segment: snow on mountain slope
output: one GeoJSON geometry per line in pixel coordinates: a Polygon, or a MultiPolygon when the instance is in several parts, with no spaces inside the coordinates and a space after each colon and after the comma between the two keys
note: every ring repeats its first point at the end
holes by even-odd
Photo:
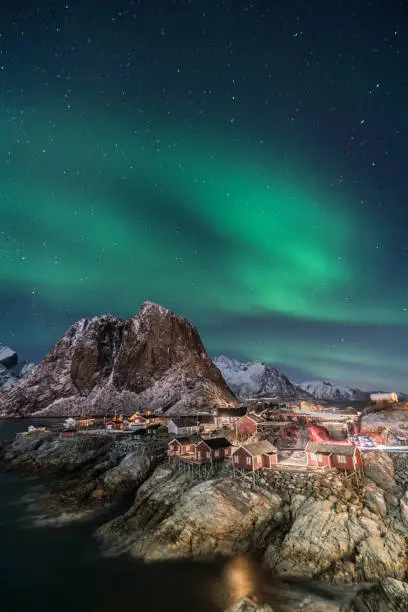
{"type": "Polygon", "coordinates": [[[157,304],[145,302],[139,312],[132,319],[124,320],[108,315],[81,320],[74,324],[52,348],[44,359],[24,377],[0,392],[0,416],[57,416],[102,415],[117,413],[130,414],[139,409],[148,409],[169,414],[193,414],[215,408],[235,408],[238,402],[226,385],[219,371],[208,357],[197,330],[185,319],[157,304]]]}
{"type": "Polygon", "coordinates": [[[6,367],[0,363],[0,388],[5,387],[11,384],[16,380],[14,377],[6,367]]]}
{"type": "Polygon", "coordinates": [[[331,401],[357,401],[369,399],[369,392],[358,389],[348,387],[334,384],[329,381],[306,381],[297,385],[317,399],[331,401]]]}
{"type": "Polygon", "coordinates": [[[35,365],[27,361],[18,362],[18,357],[16,351],[9,347],[0,343],[0,388],[5,388],[12,384],[27,374],[35,365]]]}
{"type": "Polygon", "coordinates": [[[0,343],[0,364],[1,364],[8,369],[12,367],[17,364],[17,354],[14,350],[7,346],[0,343]]]}
{"type": "Polygon", "coordinates": [[[281,400],[288,400],[311,399],[311,396],[305,391],[292,383],[285,375],[281,373],[275,368],[262,362],[258,361],[241,362],[221,355],[213,358],[213,362],[221,372],[225,381],[231,389],[239,398],[243,399],[255,397],[276,397],[281,400]]]}

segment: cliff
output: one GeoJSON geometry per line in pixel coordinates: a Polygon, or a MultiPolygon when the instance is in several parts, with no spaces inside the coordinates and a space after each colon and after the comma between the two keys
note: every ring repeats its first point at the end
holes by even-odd
{"type": "Polygon", "coordinates": [[[43,361],[23,378],[11,386],[0,390],[0,416],[64,416],[112,414],[115,410],[125,414],[130,414],[140,408],[172,414],[188,414],[220,407],[235,407],[238,403],[217,368],[208,357],[197,330],[185,319],[156,304],[146,301],[137,315],[127,321],[108,315],[81,320],[73,325],[53,347],[43,361]]]}

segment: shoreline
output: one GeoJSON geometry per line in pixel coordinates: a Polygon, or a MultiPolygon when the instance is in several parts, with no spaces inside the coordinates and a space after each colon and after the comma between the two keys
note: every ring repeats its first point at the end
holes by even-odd
{"type": "Polygon", "coordinates": [[[400,509],[398,487],[395,480],[407,467],[401,465],[397,474],[390,458],[383,452],[380,457],[368,457],[364,486],[356,489],[338,473],[324,474],[277,472],[264,474],[257,485],[232,477],[227,467],[214,478],[199,478],[174,470],[164,461],[138,456],[123,436],[89,435],[85,434],[69,440],[60,440],[52,436],[26,438],[4,443],[0,450],[0,468],[27,475],[50,474],[57,476],[57,484],[50,481],[48,500],[40,505],[48,510],[49,518],[45,525],[57,528],[60,514],[75,521],[92,519],[99,513],[103,514],[126,497],[129,503],[101,523],[94,534],[103,555],[112,556],[125,553],[144,562],[155,562],[215,559],[220,556],[234,558],[248,554],[260,555],[263,565],[274,572],[346,585],[381,581],[390,578],[402,581],[407,577],[407,531],[400,509]]]}

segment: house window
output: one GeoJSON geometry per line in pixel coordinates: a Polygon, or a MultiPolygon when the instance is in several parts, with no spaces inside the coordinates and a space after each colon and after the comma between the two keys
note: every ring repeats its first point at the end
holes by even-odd
{"type": "Polygon", "coordinates": [[[211,457],[211,453],[209,452],[207,452],[206,455],[209,460],[211,457]]]}
{"type": "Polygon", "coordinates": [[[202,455],[201,451],[198,451],[198,458],[200,459],[202,455]]]}
{"type": "Polygon", "coordinates": [[[247,465],[251,465],[251,457],[246,457],[246,463],[247,465]]]}
{"type": "Polygon", "coordinates": [[[318,462],[322,462],[323,459],[321,454],[317,454],[319,455],[316,455],[316,458],[318,462]]]}
{"type": "Polygon", "coordinates": [[[341,455],[338,455],[338,463],[343,463],[343,464],[347,463],[346,457],[341,455]]]}
{"type": "Polygon", "coordinates": [[[219,450],[216,450],[215,453],[215,457],[219,457],[219,450]]]}
{"type": "Polygon", "coordinates": [[[238,455],[234,455],[234,463],[239,463],[239,459],[238,455]]]}
{"type": "Polygon", "coordinates": [[[317,458],[316,454],[312,453],[310,455],[312,461],[313,459],[313,461],[317,460],[317,458]]]}

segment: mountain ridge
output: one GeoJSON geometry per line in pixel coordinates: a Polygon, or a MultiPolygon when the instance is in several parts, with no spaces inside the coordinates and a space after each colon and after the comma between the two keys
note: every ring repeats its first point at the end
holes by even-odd
{"type": "Polygon", "coordinates": [[[222,355],[213,357],[213,361],[220,371],[228,385],[237,396],[242,400],[257,397],[275,396],[282,401],[299,400],[309,400],[314,398],[307,392],[291,382],[287,376],[283,374],[276,368],[261,361],[250,361],[242,362],[236,359],[222,355]]]}
{"type": "Polygon", "coordinates": [[[25,378],[8,388],[0,390],[0,416],[71,416],[84,414],[95,415],[111,414],[115,411],[129,414],[138,409],[148,409],[169,414],[191,414],[217,407],[236,407],[237,400],[225,383],[219,371],[209,359],[196,328],[185,319],[157,304],[149,301],[144,303],[136,316],[126,320],[108,314],[97,317],[81,319],[72,325],[51,349],[47,355],[25,378]]]}
{"type": "Polygon", "coordinates": [[[316,380],[312,381],[305,381],[297,384],[298,386],[306,391],[316,398],[316,399],[330,401],[360,401],[369,400],[370,396],[370,391],[363,390],[358,388],[349,387],[345,385],[339,385],[327,380],[316,380]]]}

